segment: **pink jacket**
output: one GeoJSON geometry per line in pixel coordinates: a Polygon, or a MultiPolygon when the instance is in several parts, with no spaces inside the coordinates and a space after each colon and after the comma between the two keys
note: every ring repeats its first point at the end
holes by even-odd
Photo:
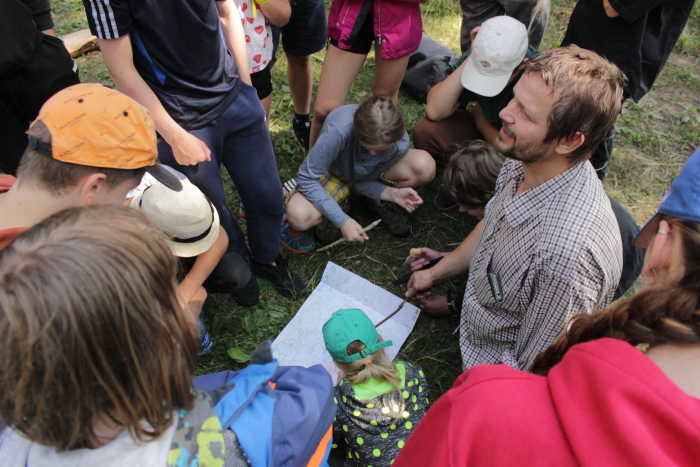
{"type": "Polygon", "coordinates": [[[381,57],[386,60],[402,57],[417,50],[422,36],[422,21],[419,4],[428,0],[401,0],[397,1],[381,0],[333,0],[329,13],[327,35],[337,41],[340,49],[349,49],[359,31],[364,20],[373,7],[374,19],[374,29],[375,37],[382,43],[382,50],[381,57]]]}

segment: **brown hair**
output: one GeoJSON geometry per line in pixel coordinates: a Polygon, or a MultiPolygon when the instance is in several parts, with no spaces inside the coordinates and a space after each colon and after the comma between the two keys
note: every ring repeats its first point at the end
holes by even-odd
{"type": "Polygon", "coordinates": [[[601,57],[594,52],[571,45],[571,46],[549,50],[529,60],[525,72],[539,76],[552,91],[557,99],[549,113],[549,131],[545,138],[544,143],[571,136],[579,132],[585,136],[584,144],[567,156],[575,162],[587,160],[609,132],[620,112],[623,96],[623,87],[626,81],[624,73],[615,65],[601,57]]]}
{"type": "Polygon", "coordinates": [[[664,343],[691,344],[700,344],[700,223],[666,216],[660,218],[667,220],[673,231],[681,236],[685,263],[685,273],[676,286],[652,288],[644,290],[632,297],[622,299],[609,306],[605,311],[593,315],[581,314],[574,317],[570,329],[549,347],[537,356],[531,369],[534,373],[545,375],[557,364],[561,361],[567,351],[574,345],[605,337],[620,339],[633,345],[645,343],[652,345],[664,343]]]}
{"type": "MultiPolygon", "coordinates": [[[[92,173],[103,173],[106,177],[105,183],[109,187],[115,187],[129,180],[142,177],[145,172],[145,168],[133,169],[100,168],[63,162],[41,154],[28,146],[23,155],[18,170],[19,183],[29,180],[35,181],[43,188],[58,196],[65,194],[77,185],[81,178],[92,173]]],[[[29,136],[33,136],[45,143],[51,144],[52,139],[50,131],[41,121],[37,121],[28,131],[29,136]]]]}
{"type": "Polygon", "coordinates": [[[179,408],[191,408],[194,402],[191,384],[199,344],[194,322],[178,303],[175,278],[176,262],[163,235],[137,210],[120,205],[68,209],[55,214],[20,235],[0,253],[0,358],[0,412],[6,423],[36,442],[62,450],[90,447],[97,442],[94,430],[98,421],[110,420],[129,431],[134,440],[147,441],[160,435],[172,424],[172,412],[179,408]],[[145,428],[141,423],[145,420],[153,428],[145,428]]]}
{"type": "MultiPolygon", "coordinates": [[[[367,357],[356,360],[350,363],[335,362],[338,366],[346,375],[351,384],[361,384],[373,378],[391,383],[394,387],[394,389],[398,389],[401,383],[401,379],[397,373],[396,365],[387,360],[384,348],[374,352],[367,357]]],[[[350,356],[362,351],[367,347],[359,339],[349,343],[346,349],[346,353],[350,356]]],[[[380,335],[378,342],[382,342],[383,340],[380,335]]]]}
{"type": "Polygon", "coordinates": [[[444,186],[450,197],[466,208],[477,209],[485,206],[495,193],[495,187],[498,175],[505,160],[504,156],[486,142],[479,140],[475,140],[465,147],[458,147],[456,151],[451,157],[449,163],[444,172],[444,186]]]}
{"type": "Polygon", "coordinates": [[[405,120],[403,114],[396,104],[385,95],[377,95],[362,102],[355,111],[353,119],[353,128],[360,143],[366,148],[372,150],[382,150],[401,139],[405,134],[405,120]]]}

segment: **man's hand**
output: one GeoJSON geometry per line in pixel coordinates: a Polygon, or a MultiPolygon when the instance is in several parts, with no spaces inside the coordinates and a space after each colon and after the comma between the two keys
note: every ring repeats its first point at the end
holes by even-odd
{"type": "Polygon", "coordinates": [[[429,316],[434,317],[441,317],[450,315],[447,299],[445,296],[428,295],[421,298],[420,309],[425,311],[429,316]]]}
{"type": "Polygon", "coordinates": [[[351,242],[363,242],[370,239],[365,233],[359,233],[364,228],[359,224],[354,219],[350,218],[342,225],[340,229],[343,236],[346,241],[351,242]]]}
{"type": "Polygon", "coordinates": [[[439,252],[426,247],[417,248],[423,253],[420,257],[416,258],[409,257],[407,261],[411,266],[412,270],[415,271],[421,269],[424,265],[433,260],[439,257],[442,257],[446,255],[446,253],[439,252]]]}
{"type": "Polygon", "coordinates": [[[422,199],[413,188],[388,188],[390,196],[389,195],[389,200],[402,207],[410,213],[423,203],[422,199]]]}
{"type": "Polygon", "coordinates": [[[202,162],[211,160],[211,152],[204,142],[184,130],[178,133],[171,143],[174,157],[180,165],[195,165],[202,162]]]}
{"type": "Polygon", "coordinates": [[[432,272],[432,268],[424,271],[417,271],[413,273],[407,285],[408,289],[405,296],[409,298],[414,296],[421,292],[426,291],[433,287],[434,283],[431,272],[432,272]]]}

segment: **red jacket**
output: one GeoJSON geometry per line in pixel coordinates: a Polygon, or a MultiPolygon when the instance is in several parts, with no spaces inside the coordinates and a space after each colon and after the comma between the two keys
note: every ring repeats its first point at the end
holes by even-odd
{"type": "Polygon", "coordinates": [[[558,467],[587,466],[700,466],[700,401],[684,393],[647,357],[631,345],[615,339],[601,339],[573,347],[547,377],[537,376],[502,365],[477,366],[460,376],[453,387],[428,412],[394,462],[393,467],[420,466],[554,466],[558,467]]]}
{"type": "Polygon", "coordinates": [[[349,49],[354,41],[367,15],[372,11],[374,15],[374,29],[375,37],[382,43],[382,50],[381,57],[386,60],[402,57],[417,50],[422,36],[422,21],[419,4],[428,0],[401,0],[397,1],[381,0],[333,0],[329,13],[327,35],[338,42],[339,48],[344,49],[349,49]]]}

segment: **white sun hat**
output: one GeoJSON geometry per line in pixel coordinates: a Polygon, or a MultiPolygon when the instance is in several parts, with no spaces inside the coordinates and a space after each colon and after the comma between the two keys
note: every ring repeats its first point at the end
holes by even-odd
{"type": "Polygon", "coordinates": [[[169,245],[174,255],[180,257],[190,257],[202,254],[212,246],[218,237],[220,221],[218,213],[212,204],[200,190],[192,184],[188,179],[182,181],[182,191],[174,192],[159,182],[155,182],[132,200],[131,206],[141,210],[154,224],[170,238],[169,245]]]}
{"type": "Polygon", "coordinates": [[[528,47],[528,36],[527,29],[524,24],[509,16],[498,16],[483,22],[472,44],[471,51],[461,77],[462,86],[479,95],[490,97],[496,96],[505,88],[512,73],[525,57],[528,47]]]}

